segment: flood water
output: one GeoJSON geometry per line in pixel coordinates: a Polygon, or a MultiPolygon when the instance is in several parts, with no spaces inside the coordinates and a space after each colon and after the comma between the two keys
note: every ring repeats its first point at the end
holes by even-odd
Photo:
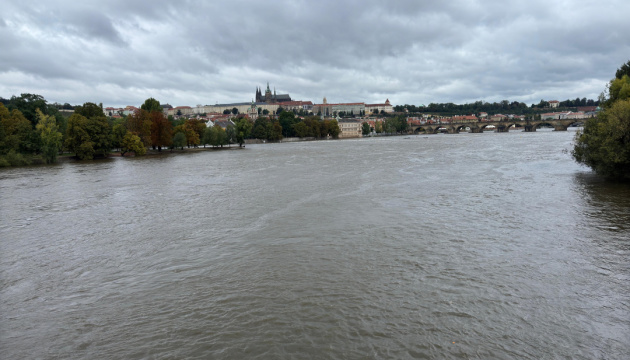
{"type": "Polygon", "coordinates": [[[568,153],[575,132],[531,132],[438,135],[253,145],[241,150],[216,151],[152,158],[130,158],[0,170],[0,356],[4,359],[303,359],[522,358],[627,359],[630,350],[630,186],[606,183],[573,161],[568,153]]]}

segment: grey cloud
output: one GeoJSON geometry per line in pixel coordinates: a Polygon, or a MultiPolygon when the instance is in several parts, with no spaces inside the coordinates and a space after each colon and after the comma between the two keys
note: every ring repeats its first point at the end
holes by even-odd
{"type": "Polygon", "coordinates": [[[95,86],[79,86],[86,100],[120,105],[121,99],[146,99],[148,93],[162,95],[161,101],[182,105],[250,100],[255,88],[269,81],[283,91],[305,100],[320,101],[324,95],[339,101],[382,101],[388,96],[393,103],[459,102],[474,100],[499,101],[503,99],[538,102],[541,93],[563,100],[576,91],[588,92],[579,96],[595,97],[602,89],[594,88],[609,79],[619,65],[628,60],[630,45],[625,39],[630,27],[623,17],[630,5],[620,0],[594,5],[586,1],[577,1],[569,7],[561,3],[504,1],[456,1],[442,2],[407,0],[388,2],[372,0],[338,2],[330,0],[312,2],[293,0],[266,2],[241,0],[226,2],[187,1],[183,2],[123,0],[103,2],[89,1],[76,5],[70,1],[19,2],[12,0],[0,20],[0,46],[7,50],[0,53],[0,95],[9,97],[9,71],[26,76],[10,76],[10,81],[23,81],[24,92],[33,92],[37,79],[95,86]]]}

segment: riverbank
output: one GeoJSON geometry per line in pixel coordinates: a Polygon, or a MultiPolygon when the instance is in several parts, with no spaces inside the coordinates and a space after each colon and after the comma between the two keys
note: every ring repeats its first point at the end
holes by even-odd
{"type": "MultiPolygon", "coordinates": [[[[16,154],[11,156],[5,155],[4,157],[0,156],[0,168],[7,168],[27,166],[33,166],[54,165],[52,164],[46,164],[41,155],[32,155],[16,154]]],[[[217,147],[197,147],[178,149],[163,149],[162,151],[147,149],[147,154],[137,157],[155,157],[169,155],[196,153],[202,151],[216,151],[239,150],[246,148],[236,145],[231,146],[217,147]]],[[[58,155],[55,163],[78,162],[84,161],[77,158],[75,154],[65,153],[61,155],[58,155]]],[[[107,156],[97,156],[92,160],[98,160],[110,158],[123,157],[123,158],[136,157],[134,153],[127,153],[123,156],[120,151],[115,151],[107,154],[107,156]]]]}

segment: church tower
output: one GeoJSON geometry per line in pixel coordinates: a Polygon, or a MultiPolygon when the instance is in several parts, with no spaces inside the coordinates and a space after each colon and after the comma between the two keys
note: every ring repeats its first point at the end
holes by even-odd
{"type": "Polygon", "coordinates": [[[269,87],[269,83],[267,83],[267,88],[265,94],[265,102],[268,103],[272,103],[273,101],[273,99],[271,91],[269,87]]]}
{"type": "Polygon", "coordinates": [[[260,89],[257,85],[256,89],[256,93],[255,96],[256,102],[260,102],[264,101],[262,99],[262,94],[260,89]]]}

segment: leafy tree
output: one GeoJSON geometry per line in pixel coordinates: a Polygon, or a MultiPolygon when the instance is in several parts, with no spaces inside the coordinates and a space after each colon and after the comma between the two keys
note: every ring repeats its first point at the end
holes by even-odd
{"type": "Polygon", "coordinates": [[[28,121],[29,121],[34,129],[38,121],[36,110],[38,109],[48,115],[48,106],[46,100],[40,95],[33,94],[27,93],[22,93],[19,97],[15,96],[12,96],[9,102],[8,110],[19,110],[28,121]]]}
{"type": "Polygon", "coordinates": [[[318,138],[322,136],[322,133],[321,135],[323,125],[319,118],[311,116],[304,118],[303,123],[305,124],[306,128],[306,132],[305,136],[315,137],[318,138]]]}
{"type": "Polygon", "coordinates": [[[270,120],[268,118],[264,117],[260,117],[255,120],[251,133],[251,136],[256,139],[260,139],[263,140],[268,138],[268,124],[270,124],[270,120]]]}
{"type": "Polygon", "coordinates": [[[66,133],[66,147],[77,155],[81,160],[91,159],[96,155],[100,155],[105,156],[111,148],[111,138],[110,127],[107,119],[101,111],[100,114],[96,111],[99,107],[92,103],[87,103],[82,106],[77,107],[78,111],[75,108],[75,113],[69,118],[66,133]],[[87,118],[84,114],[92,116],[87,118]]]}
{"type": "Polygon", "coordinates": [[[32,131],[31,124],[23,115],[19,110],[15,109],[10,112],[4,105],[0,104],[0,123],[2,128],[3,136],[0,143],[0,152],[7,153],[12,150],[15,152],[22,152],[27,153],[32,152],[31,135],[32,131]]]}
{"type": "Polygon", "coordinates": [[[127,118],[125,125],[128,131],[139,137],[146,146],[151,146],[151,122],[146,111],[141,111],[139,112],[135,112],[129,115],[127,118]]]}
{"type": "Polygon", "coordinates": [[[607,103],[610,104],[614,103],[616,101],[629,98],[630,96],[630,75],[624,75],[620,78],[616,78],[611,81],[609,87],[609,98],[607,103]]]}
{"type": "Polygon", "coordinates": [[[253,125],[249,120],[245,118],[240,118],[242,119],[237,120],[235,126],[236,124],[236,141],[239,145],[241,148],[243,144],[245,139],[246,138],[250,135],[253,125]]]}
{"type": "Polygon", "coordinates": [[[203,133],[206,127],[204,123],[197,119],[187,119],[184,124],[184,132],[186,136],[187,142],[188,147],[192,146],[196,147],[200,144],[203,133]]]}
{"type": "Polygon", "coordinates": [[[265,109],[262,111],[262,114],[266,116],[269,115],[269,110],[265,109]]]}
{"type": "Polygon", "coordinates": [[[616,71],[615,78],[618,79],[623,79],[621,78],[625,75],[630,76],[630,59],[628,62],[624,64],[616,71]]]}
{"type": "Polygon", "coordinates": [[[233,115],[237,115],[239,112],[237,108],[235,106],[231,111],[231,112],[233,115]]]}
{"type": "Polygon", "coordinates": [[[77,157],[83,160],[86,159],[92,159],[94,154],[93,142],[91,142],[87,128],[88,118],[76,113],[69,118],[68,122],[65,146],[68,150],[75,153],[77,157]]]}
{"type": "Polygon", "coordinates": [[[213,142],[213,138],[216,134],[216,133],[212,128],[214,127],[206,127],[206,129],[204,131],[203,136],[201,142],[204,146],[205,149],[206,144],[212,144],[213,142]]]}
{"type": "Polygon", "coordinates": [[[322,126],[320,127],[321,131],[321,137],[325,137],[330,136],[336,139],[337,137],[338,139],[340,131],[337,120],[331,119],[327,119],[322,122],[322,126]]]}
{"type": "Polygon", "coordinates": [[[211,145],[215,146],[220,146],[222,147],[228,143],[226,132],[224,129],[219,126],[214,126],[213,125],[212,130],[214,133],[211,138],[211,145]]]}
{"type": "Polygon", "coordinates": [[[575,144],[572,153],[575,160],[590,167],[598,174],[608,178],[630,180],[630,79],[628,75],[622,74],[621,78],[612,79],[609,86],[609,99],[603,104],[604,108],[597,117],[587,120],[582,131],[578,131],[575,138],[575,144]]]}
{"type": "Polygon", "coordinates": [[[186,144],[186,136],[184,132],[176,132],[174,136],[172,141],[173,147],[182,149],[183,151],[183,146],[187,145],[186,144]]]}
{"type": "Polygon", "coordinates": [[[93,144],[94,153],[97,155],[106,156],[111,149],[111,129],[109,123],[104,115],[100,115],[92,118],[88,118],[88,131],[91,141],[93,144]]]}
{"type": "Polygon", "coordinates": [[[167,119],[161,111],[150,111],[149,117],[151,124],[151,144],[154,149],[157,147],[158,151],[161,151],[162,147],[167,147],[171,145],[172,141],[172,126],[171,122],[167,119]]]}
{"type": "Polygon", "coordinates": [[[102,104],[98,105],[94,103],[88,102],[76,107],[74,113],[81,115],[89,119],[90,118],[105,116],[102,108],[102,104]]]}
{"type": "Polygon", "coordinates": [[[225,109],[223,112],[224,115],[230,114],[232,112],[228,109],[225,109]]]}
{"type": "Polygon", "coordinates": [[[130,132],[126,132],[121,142],[121,156],[123,156],[127,153],[132,152],[137,156],[140,156],[146,154],[147,149],[141,139],[136,135],[130,132]]]}
{"type": "Polygon", "coordinates": [[[375,121],[375,131],[378,135],[379,134],[383,132],[383,125],[382,121],[375,121]]]}
{"type": "Polygon", "coordinates": [[[225,130],[225,137],[227,145],[229,145],[235,142],[236,140],[236,130],[234,125],[230,124],[228,124],[225,130]]]}
{"type": "Polygon", "coordinates": [[[41,149],[44,161],[47,163],[52,163],[56,162],[58,152],[62,145],[62,135],[58,130],[55,117],[53,116],[44,115],[38,108],[36,111],[39,121],[35,128],[40,135],[41,139],[41,149]]]}
{"type": "Polygon", "coordinates": [[[297,123],[298,121],[293,113],[289,111],[283,111],[279,116],[279,122],[283,130],[283,137],[291,137],[295,136],[294,132],[293,125],[297,123]]]}
{"type": "Polygon", "coordinates": [[[596,173],[609,178],[623,179],[630,180],[630,99],[617,100],[612,105],[601,112],[597,117],[587,120],[582,131],[576,134],[575,144],[572,154],[576,161],[592,168],[596,173]]]}
{"type": "Polygon", "coordinates": [[[128,131],[127,130],[123,124],[117,124],[113,126],[112,130],[111,139],[111,143],[113,148],[121,149],[122,147],[122,142],[124,138],[128,131]]]}
{"type": "Polygon", "coordinates": [[[282,140],[283,136],[282,135],[282,128],[280,124],[277,120],[274,121],[267,124],[267,140],[273,141],[277,141],[282,140]]]}
{"type": "Polygon", "coordinates": [[[308,129],[305,123],[303,121],[296,124],[294,124],[294,131],[295,135],[301,138],[303,138],[307,136],[308,134],[308,129]]]}
{"type": "Polygon", "coordinates": [[[371,130],[368,122],[363,122],[362,125],[362,133],[364,136],[369,135],[371,130]]]}
{"type": "Polygon", "coordinates": [[[161,113],[162,109],[159,101],[151,97],[151,98],[146,99],[144,103],[141,105],[141,109],[146,111],[150,113],[151,112],[156,111],[161,113]]]}

